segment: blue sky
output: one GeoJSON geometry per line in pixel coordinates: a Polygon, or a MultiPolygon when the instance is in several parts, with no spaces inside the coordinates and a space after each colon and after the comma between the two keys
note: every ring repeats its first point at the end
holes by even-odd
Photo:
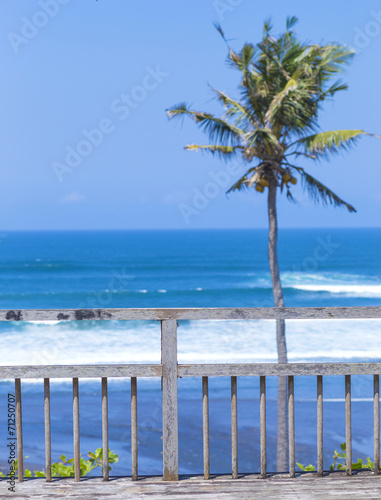
{"type": "MultiPolygon", "coordinates": [[[[212,24],[219,21],[234,47],[239,48],[246,41],[257,42],[260,38],[264,19],[272,17],[276,33],[282,31],[287,15],[296,15],[299,19],[297,30],[301,37],[313,41],[341,41],[359,50],[346,75],[350,88],[332,104],[328,103],[320,118],[323,129],[358,128],[381,134],[380,63],[381,35],[381,3],[376,1],[351,2],[324,0],[313,2],[298,0],[261,2],[252,0],[133,1],[119,0],[2,0],[0,6],[0,50],[3,76],[0,81],[0,130],[1,138],[0,229],[97,229],[267,227],[265,196],[252,192],[225,196],[224,186],[235,179],[243,167],[236,165],[229,171],[219,160],[183,150],[186,143],[205,143],[206,139],[190,121],[180,125],[166,120],[165,109],[179,102],[189,101],[195,108],[217,112],[219,108],[212,99],[208,84],[234,94],[239,75],[225,66],[226,48],[212,24]],[[184,217],[181,207],[195,204],[198,210],[184,217]]],[[[381,197],[380,186],[381,140],[366,138],[349,153],[312,167],[310,171],[358,209],[358,214],[350,214],[343,209],[315,207],[298,188],[295,193],[301,204],[295,206],[283,199],[279,201],[279,222],[281,227],[339,227],[380,226],[381,197]]]]}

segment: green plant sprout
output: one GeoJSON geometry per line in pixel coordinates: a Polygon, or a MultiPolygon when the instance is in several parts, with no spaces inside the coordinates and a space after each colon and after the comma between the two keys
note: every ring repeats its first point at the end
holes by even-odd
{"type": "MultiPolygon", "coordinates": [[[[346,470],[346,443],[341,443],[340,447],[341,451],[339,452],[335,449],[333,456],[333,462],[329,468],[330,471],[339,470],[343,471],[346,470]]],[[[369,469],[374,469],[374,462],[368,456],[365,463],[360,457],[356,462],[352,463],[352,470],[369,469]]],[[[314,465],[310,464],[306,466],[300,463],[296,463],[302,471],[317,471],[314,465]]]]}
{"type": "MultiPolygon", "coordinates": [[[[97,448],[93,454],[90,450],[88,454],[89,460],[86,459],[81,456],[80,461],[80,475],[84,476],[96,468],[103,466],[103,448],[97,448]]],[[[74,458],[67,459],[65,455],[60,456],[61,461],[53,463],[51,466],[52,477],[74,477],[74,458]]],[[[45,471],[32,471],[28,469],[24,469],[24,477],[35,477],[46,477],[45,471]]],[[[115,463],[119,461],[118,455],[110,450],[109,451],[109,464],[115,463]]],[[[14,471],[18,470],[17,458],[13,465],[14,471]]],[[[0,472],[0,477],[7,477],[1,471],[0,472]]],[[[109,470],[111,470],[111,466],[109,466],[109,470]]]]}

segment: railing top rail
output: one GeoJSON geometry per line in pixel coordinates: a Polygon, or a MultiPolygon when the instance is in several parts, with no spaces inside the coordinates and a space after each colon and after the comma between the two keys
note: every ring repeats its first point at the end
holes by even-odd
{"type": "MultiPolygon", "coordinates": [[[[233,363],[207,364],[178,364],[177,369],[178,377],[219,377],[242,376],[305,376],[328,375],[374,375],[381,374],[381,362],[359,363],[336,363],[289,363],[285,364],[271,363],[243,363],[237,364],[233,363]]],[[[163,373],[162,364],[104,364],[100,365],[28,365],[0,366],[0,380],[18,378],[26,379],[49,378],[98,378],[105,377],[118,378],[141,377],[161,377],[163,373]]]]}
{"type": "Polygon", "coordinates": [[[14,310],[0,310],[0,321],[66,321],[101,320],[166,320],[170,319],[177,320],[248,320],[303,319],[381,319],[381,307],[375,306],[368,307],[314,307],[280,308],[145,308],[97,309],[36,309],[14,310]]]}
{"type": "Polygon", "coordinates": [[[26,379],[49,378],[93,378],[108,377],[112,378],[149,377],[162,377],[162,364],[156,364],[100,364],[98,365],[26,365],[0,366],[0,379],[6,379],[19,378],[26,379]]]}
{"type": "Polygon", "coordinates": [[[178,366],[178,375],[181,377],[199,377],[203,376],[216,377],[245,376],[293,376],[342,375],[372,375],[381,374],[381,363],[374,362],[364,363],[348,363],[334,362],[332,363],[289,363],[285,364],[271,363],[207,364],[182,364],[178,366]]]}

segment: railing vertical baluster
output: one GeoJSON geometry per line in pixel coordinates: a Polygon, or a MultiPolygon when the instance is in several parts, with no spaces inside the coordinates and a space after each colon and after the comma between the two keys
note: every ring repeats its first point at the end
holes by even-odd
{"type": "Polygon", "coordinates": [[[323,378],[320,374],[317,377],[317,474],[320,478],[323,476],[323,378]]]}
{"type": "Polygon", "coordinates": [[[21,380],[17,378],[15,380],[15,387],[16,409],[16,426],[17,448],[18,474],[18,482],[23,482],[24,473],[23,456],[23,443],[22,420],[22,412],[21,389],[21,380]]]}
{"type": "Polygon", "coordinates": [[[133,482],[138,480],[138,439],[137,416],[137,377],[131,377],[131,450],[132,472],[132,478],[133,482]]]}
{"type": "Polygon", "coordinates": [[[209,441],[209,405],[208,382],[208,377],[202,377],[202,383],[203,405],[203,453],[204,475],[204,479],[210,479],[210,464],[209,441]]]}
{"type": "Polygon", "coordinates": [[[267,463],[266,440],[266,376],[260,376],[260,445],[261,467],[261,477],[266,479],[267,471],[267,463]]]}
{"type": "Polygon", "coordinates": [[[177,320],[161,320],[161,345],[162,367],[162,388],[163,410],[163,478],[166,481],[174,481],[178,480],[178,410],[177,387],[177,320]]]}
{"type": "Polygon", "coordinates": [[[79,414],[79,387],[78,378],[73,378],[73,430],[74,452],[74,473],[75,481],[78,482],[80,481],[80,437],[79,414]]]}
{"type": "Polygon", "coordinates": [[[346,374],[345,379],[345,416],[346,438],[346,475],[352,475],[352,440],[351,417],[351,376],[346,374]]]}
{"type": "Polygon", "coordinates": [[[237,406],[237,377],[232,375],[231,380],[231,428],[232,450],[232,478],[237,480],[238,476],[238,429],[237,406]]]}
{"type": "Polygon", "coordinates": [[[44,378],[44,411],[45,433],[45,461],[46,477],[46,481],[49,482],[52,480],[51,471],[51,429],[50,406],[50,382],[49,378],[44,378]]]}
{"type": "Polygon", "coordinates": [[[295,425],[294,402],[294,376],[288,376],[288,408],[289,430],[289,472],[291,478],[295,477],[295,425]]]}
{"type": "Polygon", "coordinates": [[[102,433],[103,455],[103,480],[108,482],[109,478],[109,448],[108,425],[108,392],[107,377],[102,377],[102,433]]]}
{"type": "Polygon", "coordinates": [[[379,374],[374,375],[374,472],[377,476],[380,472],[380,403],[379,380],[379,374]]]}

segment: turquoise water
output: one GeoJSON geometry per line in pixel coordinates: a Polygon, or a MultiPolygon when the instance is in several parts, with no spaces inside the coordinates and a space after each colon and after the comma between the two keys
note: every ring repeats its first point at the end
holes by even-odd
{"type": "MultiPolygon", "coordinates": [[[[267,235],[265,230],[207,230],[199,231],[26,232],[0,233],[0,308],[196,307],[272,306],[272,293],[267,261],[267,235]]],[[[381,293],[381,229],[315,230],[280,230],[279,245],[280,267],[287,306],[357,306],[380,305],[381,293]]],[[[54,364],[160,362],[160,327],[156,322],[116,322],[48,323],[0,323],[1,364],[54,364]]],[[[180,322],[179,335],[179,362],[263,362],[276,360],[274,322],[202,322],[180,322]]],[[[379,361],[381,357],[380,321],[287,321],[287,341],[290,361],[379,361]]],[[[161,397],[159,380],[139,380],[139,456],[141,473],[161,473],[161,397]]],[[[201,381],[180,379],[179,384],[180,437],[180,460],[182,472],[202,471],[201,412],[201,381]]],[[[246,471],[259,469],[259,438],[258,379],[239,379],[240,470],[246,471]]],[[[229,379],[214,379],[210,381],[211,401],[211,466],[213,472],[228,471],[230,466],[229,379]]],[[[123,475],[130,471],[129,382],[110,380],[110,447],[119,453],[121,460],[112,470],[123,475]]],[[[296,382],[297,461],[314,462],[316,432],[315,379],[299,378],[296,382]]],[[[23,382],[25,455],[31,465],[43,465],[42,382],[23,382]]],[[[353,381],[353,415],[354,456],[372,455],[372,390],[370,377],[355,377],[353,381]]],[[[72,454],[71,386],[68,381],[55,381],[52,388],[53,458],[57,459],[61,453],[72,454]]],[[[325,459],[328,466],[333,449],[344,440],[344,385],[342,377],[327,377],[325,383],[325,459]]],[[[81,452],[101,446],[100,407],[100,387],[98,382],[81,381],[81,452]]],[[[276,380],[268,378],[269,469],[275,469],[276,380]]],[[[6,394],[12,389],[8,382],[1,382],[0,412],[5,415],[6,394]]],[[[5,444],[0,450],[0,463],[4,462],[6,454],[5,444]]]]}

